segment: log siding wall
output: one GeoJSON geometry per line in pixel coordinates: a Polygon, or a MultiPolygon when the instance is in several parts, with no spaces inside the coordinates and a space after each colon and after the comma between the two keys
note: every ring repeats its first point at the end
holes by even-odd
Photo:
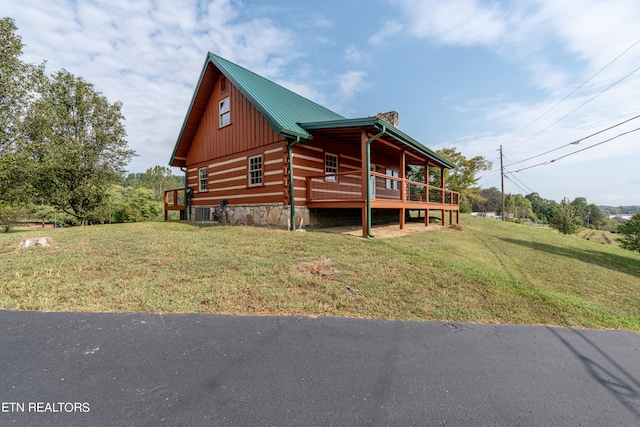
{"type": "MultiPolygon", "coordinates": [[[[340,143],[339,141],[321,136],[316,136],[313,141],[296,145],[293,150],[295,194],[295,202],[296,206],[306,205],[306,177],[311,176],[325,175],[325,153],[338,156],[338,173],[360,170],[362,166],[360,155],[360,147],[356,145],[340,143]]],[[[378,156],[372,147],[372,164],[376,165],[376,172],[385,173],[388,168],[399,172],[400,158],[396,159],[378,156]]],[[[376,195],[388,195],[387,193],[399,193],[399,190],[387,189],[385,179],[376,179],[376,195]]],[[[346,176],[356,179],[360,179],[361,175],[358,173],[346,176]]],[[[355,183],[353,187],[360,187],[355,183]]],[[[349,186],[346,182],[343,186],[349,186]]],[[[338,198],[339,192],[335,196],[338,198]]]]}

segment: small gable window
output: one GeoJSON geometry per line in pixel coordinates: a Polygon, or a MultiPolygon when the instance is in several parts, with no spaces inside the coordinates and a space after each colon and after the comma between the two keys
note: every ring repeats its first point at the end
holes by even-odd
{"type": "Polygon", "coordinates": [[[262,155],[255,156],[249,157],[249,186],[257,186],[262,185],[263,174],[262,173],[263,170],[262,155]]]}
{"type": "Polygon", "coordinates": [[[338,173],[338,157],[332,154],[326,153],[325,156],[325,169],[326,181],[337,181],[337,176],[334,175],[338,173]]]}
{"type": "Polygon", "coordinates": [[[231,98],[227,97],[219,102],[219,109],[220,127],[226,126],[230,124],[230,99],[231,98]]]}
{"type": "Polygon", "coordinates": [[[226,77],[222,77],[221,80],[221,91],[223,92],[227,90],[227,81],[226,77]]]}
{"type": "Polygon", "coordinates": [[[208,187],[208,172],[206,167],[204,168],[200,168],[199,171],[199,191],[207,191],[208,187]]]}

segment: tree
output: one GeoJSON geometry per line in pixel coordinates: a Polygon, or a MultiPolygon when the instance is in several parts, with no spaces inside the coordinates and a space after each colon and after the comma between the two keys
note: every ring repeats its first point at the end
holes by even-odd
{"type": "MultiPolygon", "coordinates": [[[[478,178],[477,173],[491,169],[491,163],[481,156],[478,156],[468,159],[454,147],[437,150],[438,154],[455,164],[455,169],[451,170],[445,169],[445,188],[460,193],[460,208],[461,212],[472,212],[472,200],[482,200],[481,189],[477,184],[478,178]]],[[[430,168],[429,181],[430,185],[436,186],[440,186],[440,171],[434,168],[430,168]]],[[[411,179],[418,182],[423,182],[424,172],[424,167],[417,167],[411,174],[411,179]]]]}
{"type": "Polygon", "coordinates": [[[618,232],[623,235],[621,242],[621,247],[625,249],[633,251],[640,252],[640,212],[634,215],[631,219],[624,224],[618,226],[618,232]]]}
{"type": "Polygon", "coordinates": [[[560,204],[556,213],[550,221],[550,226],[564,234],[572,234],[580,230],[582,223],[581,219],[577,217],[575,209],[565,197],[560,204]]]}
{"type": "Polygon", "coordinates": [[[506,218],[509,219],[512,213],[516,219],[524,217],[529,217],[533,214],[532,207],[530,200],[526,198],[519,194],[514,195],[507,195],[505,198],[505,204],[506,218]]]}
{"type": "Polygon", "coordinates": [[[558,203],[552,200],[545,199],[539,196],[539,194],[534,192],[524,197],[531,202],[531,206],[533,214],[540,220],[547,223],[554,217],[558,209],[558,203]]]}
{"type": "Polygon", "coordinates": [[[44,76],[44,64],[36,66],[22,62],[21,58],[23,45],[15,24],[11,18],[2,18],[0,22],[0,202],[22,205],[26,204],[30,193],[29,188],[29,169],[25,167],[25,163],[19,150],[20,144],[24,142],[24,117],[30,103],[35,97],[44,76]]]}
{"type": "Polygon", "coordinates": [[[582,221],[585,228],[587,224],[588,212],[588,203],[586,198],[582,197],[576,197],[571,203],[574,209],[576,216],[582,221]]]}
{"type": "Polygon", "coordinates": [[[124,180],[123,186],[126,187],[133,187],[142,186],[144,181],[145,174],[143,173],[129,173],[124,180]]]}
{"type": "Polygon", "coordinates": [[[184,186],[184,181],[182,178],[174,176],[170,168],[157,165],[146,170],[142,183],[144,187],[152,190],[156,193],[156,198],[160,201],[164,199],[164,191],[172,189],[179,188],[184,186]]]}
{"type": "Polygon", "coordinates": [[[592,203],[587,206],[587,215],[586,219],[587,223],[587,227],[591,228],[600,229],[604,226],[606,222],[606,218],[604,214],[598,206],[592,203]]]}
{"type": "Polygon", "coordinates": [[[112,185],[109,190],[107,196],[101,205],[88,213],[87,218],[91,223],[109,223],[138,222],[151,220],[160,216],[163,211],[163,203],[157,200],[155,193],[151,190],[140,186],[136,187],[123,187],[119,185],[112,185]]]}
{"type": "Polygon", "coordinates": [[[29,144],[26,148],[34,171],[33,185],[38,199],[43,203],[51,205],[76,218],[82,225],[87,214],[102,203],[111,184],[120,181],[126,164],[135,153],[127,147],[120,101],[111,103],[89,83],[65,70],[61,70],[53,75],[45,86],[40,98],[32,104],[27,117],[29,144]]]}
{"type": "Polygon", "coordinates": [[[473,199],[471,203],[472,211],[477,212],[496,212],[501,209],[502,199],[502,195],[501,191],[494,187],[487,189],[481,189],[480,194],[481,198],[473,199]]]}

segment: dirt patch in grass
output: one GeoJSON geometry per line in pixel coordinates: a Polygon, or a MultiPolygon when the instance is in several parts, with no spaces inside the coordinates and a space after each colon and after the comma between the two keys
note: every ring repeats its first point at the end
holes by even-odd
{"type": "Polygon", "coordinates": [[[340,271],[332,266],[333,265],[333,261],[330,257],[322,261],[308,262],[299,262],[294,265],[294,270],[301,273],[307,273],[322,279],[332,279],[336,275],[340,273],[340,271]]]}

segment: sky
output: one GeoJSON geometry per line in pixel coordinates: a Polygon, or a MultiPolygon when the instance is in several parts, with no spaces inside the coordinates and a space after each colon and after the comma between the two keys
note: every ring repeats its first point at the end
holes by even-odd
{"type": "Polygon", "coordinates": [[[167,166],[209,50],[352,119],[394,110],[399,112],[399,128],[432,150],[454,147],[468,158],[482,156],[492,163],[492,170],[483,173],[478,183],[484,188],[501,187],[499,146],[503,146],[506,193],[526,195],[533,192],[556,201],[581,197],[600,205],[640,205],[640,129],[640,68],[640,3],[636,0],[367,0],[180,0],[0,0],[0,16],[14,18],[24,45],[22,61],[38,64],[45,60],[49,75],[63,68],[93,84],[111,102],[122,100],[129,145],[138,154],[129,165],[129,172],[142,172],[158,164],[167,166]]]}

